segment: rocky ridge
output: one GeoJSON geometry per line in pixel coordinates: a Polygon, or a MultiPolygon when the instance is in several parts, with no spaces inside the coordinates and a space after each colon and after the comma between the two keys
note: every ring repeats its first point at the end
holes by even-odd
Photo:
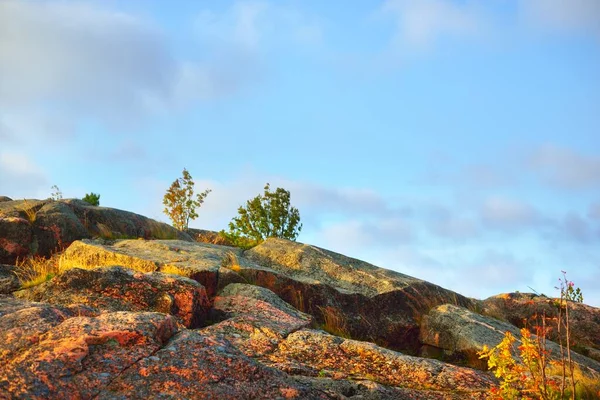
{"type": "MultiPolygon", "coordinates": [[[[506,330],[518,333],[518,319],[549,306],[547,300],[508,294],[478,301],[418,279],[316,247],[274,238],[246,251],[217,243],[218,235],[207,231],[189,231],[197,243],[184,233],[166,231],[159,223],[124,211],[81,205],[79,201],[39,202],[33,222],[22,208],[23,203],[0,199],[0,256],[7,265],[0,265],[0,300],[0,398],[138,399],[155,398],[194,399],[198,398],[407,399],[484,399],[496,380],[473,354],[484,344],[495,346],[506,330]],[[58,225],[60,235],[52,235],[56,243],[65,240],[65,250],[61,252],[58,275],[46,282],[22,291],[13,264],[17,255],[43,253],[48,246],[39,231],[58,225]],[[109,226],[106,236],[97,232],[109,226]],[[90,218],[85,226],[83,216],[90,218]]],[[[589,356],[600,348],[594,334],[600,310],[576,304],[573,317],[590,331],[575,335],[589,356]]],[[[600,363],[574,352],[574,360],[593,379],[600,379],[600,363]]]]}

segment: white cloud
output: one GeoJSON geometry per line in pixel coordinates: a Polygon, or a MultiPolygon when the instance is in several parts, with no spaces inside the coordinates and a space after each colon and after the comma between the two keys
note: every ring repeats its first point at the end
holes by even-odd
{"type": "Polygon", "coordinates": [[[8,0],[0,3],[0,46],[3,50],[0,59],[0,101],[3,106],[27,105],[51,100],[60,111],[61,105],[72,110],[93,110],[105,117],[139,110],[145,96],[168,97],[169,81],[175,70],[173,62],[159,32],[148,24],[129,15],[99,9],[84,3],[44,2],[25,2],[8,0]]]}
{"type": "Polygon", "coordinates": [[[530,155],[527,166],[547,183],[558,187],[562,189],[595,189],[600,188],[600,156],[596,155],[588,155],[566,148],[553,145],[544,145],[539,148],[530,155]]]}
{"type": "Polygon", "coordinates": [[[519,0],[519,9],[521,16],[525,21],[534,25],[540,28],[548,30],[588,32],[600,34],[600,2],[597,0],[519,0]]]}
{"type": "Polygon", "coordinates": [[[401,49],[422,49],[430,47],[440,40],[448,36],[472,36],[480,33],[485,24],[485,17],[482,9],[478,7],[477,3],[469,1],[463,2],[456,2],[445,0],[386,0],[381,9],[384,14],[390,15],[395,19],[396,31],[393,41],[394,46],[401,49]]]}
{"type": "Polygon", "coordinates": [[[544,220],[540,213],[532,206],[524,202],[519,200],[500,197],[490,197],[484,201],[479,211],[480,216],[484,224],[490,228],[505,230],[521,230],[538,225],[544,220]]]}
{"type": "Polygon", "coordinates": [[[47,177],[43,170],[24,154],[0,152],[0,195],[5,195],[13,198],[36,197],[43,193],[49,193],[49,186],[47,177]]]}
{"type": "Polygon", "coordinates": [[[588,215],[590,219],[594,219],[600,221],[600,202],[597,202],[589,205],[588,215]]]}
{"type": "Polygon", "coordinates": [[[307,14],[296,9],[273,2],[257,1],[237,1],[223,13],[216,13],[210,10],[201,11],[196,18],[194,26],[199,39],[209,46],[241,51],[249,55],[255,56],[273,47],[296,45],[313,45],[321,41],[323,34],[319,18],[307,14]]]}
{"type": "Polygon", "coordinates": [[[176,59],[163,32],[145,19],[88,3],[53,1],[27,1],[5,0],[0,3],[0,91],[1,124],[7,127],[14,138],[31,136],[52,139],[68,130],[55,125],[66,126],[81,118],[92,118],[110,127],[137,126],[151,116],[187,106],[198,100],[208,100],[233,93],[252,80],[254,71],[239,60],[234,52],[224,57],[200,47],[196,50],[204,55],[201,62],[176,59]]]}
{"type": "Polygon", "coordinates": [[[321,228],[316,235],[316,237],[321,246],[343,254],[351,255],[355,255],[361,250],[366,250],[373,251],[377,249],[392,247],[405,244],[412,241],[414,237],[414,233],[410,225],[405,220],[398,218],[393,219],[379,219],[372,221],[365,221],[354,219],[348,219],[340,222],[328,223],[321,228]]]}
{"type": "MultiPolygon", "coordinates": [[[[583,218],[579,215],[574,213],[568,213],[561,222],[558,227],[559,232],[564,238],[581,243],[589,243],[593,240],[594,236],[592,227],[587,220],[583,218]]],[[[600,239],[599,235],[596,239],[600,239]]]]}

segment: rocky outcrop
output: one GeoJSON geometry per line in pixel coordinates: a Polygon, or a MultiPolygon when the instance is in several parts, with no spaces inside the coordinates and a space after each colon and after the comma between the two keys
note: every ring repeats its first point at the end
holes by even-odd
{"type": "Polygon", "coordinates": [[[103,312],[87,307],[65,307],[24,301],[7,297],[0,297],[0,375],[0,398],[23,399],[113,399],[117,398],[140,399],[155,398],[158,394],[172,398],[221,398],[226,399],[249,398],[266,399],[279,398],[324,399],[330,398],[321,391],[295,380],[284,373],[248,358],[227,341],[189,330],[179,330],[177,322],[172,316],[149,312],[103,312]]]}
{"type": "Polygon", "coordinates": [[[214,231],[204,230],[200,229],[188,228],[186,231],[195,241],[203,243],[213,244],[225,246],[235,246],[230,240],[225,237],[214,231]]]}
{"type": "Polygon", "coordinates": [[[5,196],[0,196],[0,202],[11,201],[13,200],[9,197],[5,196]]]}
{"type": "Polygon", "coordinates": [[[309,329],[311,317],[293,308],[268,289],[246,284],[232,284],[224,288],[215,299],[215,308],[226,320],[200,330],[202,334],[228,340],[245,354],[258,360],[262,363],[296,376],[296,380],[321,388],[336,399],[351,393],[361,393],[368,398],[386,399],[391,398],[483,398],[493,381],[487,374],[465,368],[456,367],[433,360],[425,360],[388,350],[369,343],[339,338],[324,332],[309,329]]]}
{"type": "MultiPolygon", "coordinates": [[[[559,300],[530,293],[508,293],[498,295],[485,299],[482,303],[482,314],[490,316],[508,322],[520,328],[526,325],[532,326],[535,322],[536,315],[540,316],[544,315],[551,318],[557,316],[558,312],[556,305],[559,300]]],[[[571,338],[574,344],[574,349],[581,354],[600,361],[600,309],[580,303],[569,302],[569,315],[571,334],[571,338]]],[[[550,331],[550,339],[557,341],[557,331],[550,331]]]]}
{"type": "MultiPolygon", "coordinates": [[[[486,369],[486,362],[478,359],[477,353],[485,345],[493,347],[499,344],[507,331],[512,333],[518,340],[521,336],[519,329],[513,325],[488,317],[480,315],[463,308],[448,304],[434,308],[423,318],[421,328],[421,341],[425,344],[441,350],[444,357],[455,362],[459,361],[477,368],[486,369]]],[[[585,374],[594,379],[600,379],[600,363],[572,351],[572,360],[581,370],[585,374]]],[[[560,347],[555,343],[547,340],[546,345],[552,359],[558,360],[560,356],[560,347]]]]}
{"type": "Polygon", "coordinates": [[[286,340],[280,343],[276,351],[267,357],[270,364],[290,373],[312,376],[327,376],[336,379],[368,380],[377,382],[383,385],[425,391],[447,392],[469,398],[483,396],[495,382],[488,374],[468,368],[458,367],[435,360],[414,357],[379,347],[371,343],[341,338],[319,331],[303,329],[289,335],[286,340]]]}
{"type": "Polygon", "coordinates": [[[227,339],[245,354],[252,357],[260,357],[273,351],[279,343],[287,337],[290,333],[309,326],[312,321],[311,317],[293,308],[267,289],[245,284],[230,284],[214,299],[213,317],[223,321],[203,329],[202,332],[227,339]]]}
{"type": "Polygon", "coordinates": [[[171,240],[155,240],[151,241],[137,240],[124,240],[113,242],[82,240],[74,243],[61,255],[61,268],[79,267],[84,268],[93,268],[100,266],[120,265],[143,272],[161,271],[167,273],[174,273],[188,277],[202,284],[206,289],[209,296],[213,298],[218,290],[230,283],[239,282],[244,282],[244,279],[233,271],[222,267],[224,263],[232,257],[237,258],[236,254],[241,254],[241,250],[201,243],[171,240]]]}
{"type": "Polygon", "coordinates": [[[238,282],[248,283],[267,288],[297,309],[313,316],[324,329],[340,335],[374,342],[389,348],[417,354],[420,347],[419,336],[419,319],[433,307],[450,302],[467,307],[473,306],[473,301],[458,294],[430,283],[315,247],[280,239],[269,239],[262,244],[248,251],[216,245],[178,241],[154,241],[126,240],[110,243],[83,241],[76,242],[67,249],[61,259],[61,266],[90,268],[105,265],[120,265],[143,271],[175,271],[199,282],[206,287],[209,297],[215,296],[217,292],[228,284],[238,282]]]}
{"type": "Polygon", "coordinates": [[[396,272],[377,267],[362,261],[316,247],[282,239],[272,238],[242,254],[244,258],[254,264],[269,268],[272,272],[266,272],[240,260],[241,269],[239,273],[249,282],[268,288],[298,309],[312,315],[329,331],[354,338],[371,341],[389,348],[416,354],[420,346],[418,339],[420,317],[434,307],[448,302],[467,307],[473,307],[473,301],[461,295],[433,284],[396,272]]]}
{"type": "Polygon", "coordinates": [[[204,287],[195,281],[184,277],[156,272],[150,273],[144,273],[117,266],[88,270],[77,268],[68,269],[49,281],[29,289],[22,290],[14,293],[16,297],[34,301],[60,305],[83,304],[105,310],[116,311],[154,311],[172,315],[180,322],[187,327],[196,327],[204,325],[210,305],[204,287]]]}
{"type": "Polygon", "coordinates": [[[10,200],[0,202],[0,263],[14,264],[16,259],[32,255],[48,256],[53,252],[62,250],[76,240],[95,237],[107,239],[132,238],[193,240],[187,234],[179,231],[170,226],[130,212],[110,208],[93,206],[81,200],[25,200],[15,201],[10,200]]]}
{"type": "MultiPolygon", "coordinates": [[[[214,244],[179,240],[80,240],[74,241],[60,256],[60,274],[43,284],[0,298],[0,359],[8,361],[0,366],[0,398],[58,398],[65,393],[74,393],[73,398],[153,398],[157,393],[174,398],[318,398],[341,399],[357,396],[368,399],[484,399],[496,380],[490,373],[475,369],[487,366],[476,355],[483,345],[496,346],[508,330],[518,336],[518,327],[468,310],[479,309],[505,319],[515,318],[517,303],[497,300],[475,301],[427,282],[315,247],[273,238],[248,251],[214,244]],[[413,356],[417,354],[435,357],[440,360],[413,356]]],[[[575,353],[572,358],[588,378],[600,379],[600,364],[575,353]]],[[[594,322],[595,309],[581,306],[576,324],[594,322]]],[[[13,267],[0,269],[0,283],[7,281],[14,274],[13,267]]],[[[548,344],[551,351],[556,354],[555,344],[548,344]]],[[[590,334],[589,343],[594,344],[594,333],[590,334]]]]}
{"type": "Polygon", "coordinates": [[[0,294],[5,294],[10,293],[18,289],[20,285],[20,282],[15,272],[15,266],[0,264],[0,294]]]}

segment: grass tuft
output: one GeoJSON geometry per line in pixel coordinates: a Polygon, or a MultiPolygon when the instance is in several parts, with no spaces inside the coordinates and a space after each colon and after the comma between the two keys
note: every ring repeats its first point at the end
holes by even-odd
{"type": "Polygon", "coordinates": [[[186,277],[190,278],[190,270],[181,268],[177,266],[168,264],[160,267],[159,272],[186,277]]]}
{"type": "Polygon", "coordinates": [[[343,315],[339,310],[335,308],[330,306],[322,307],[318,306],[319,310],[320,310],[323,317],[324,323],[322,327],[323,330],[336,336],[347,338],[351,338],[351,337],[346,324],[346,321],[343,315]]]}
{"type": "Polygon", "coordinates": [[[54,255],[49,258],[45,258],[37,255],[16,261],[15,272],[21,283],[21,289],[33,287],[50,280],[59,272],[58,256],[54,255]]]}

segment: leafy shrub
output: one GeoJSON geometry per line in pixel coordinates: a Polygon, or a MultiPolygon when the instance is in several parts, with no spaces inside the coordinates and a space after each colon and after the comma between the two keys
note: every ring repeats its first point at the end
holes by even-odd
{"type": "Polygon", "coordinates": [[[263,195],[259,195],[247,202],[245,207],[239,207],[238,216],[233,218],[229,225],[229,232],[221,231],[221,234],[238,246],[245,248],[252,247],[270,237],[275,237],[295,240],[302,228],[299,211],[290,205],[290,192],[282,188],[277,188],[274,192],[270,191],[270,186],[267,182],[263,195]]]}
{"type": "Polygon", "coordinates": [[[100,204],[100,200],[99,202],[100,196],[100,195],[92,192],[90,193],[85,195],[85,196],[82,200],[94,206],[99,206],[100,204]]]}
{"type": "Polygon", "coordinates": [[[164,212],[171,220],[175,228],[182,231],[188,229],[189,221],[199,217],[195,210],[203,204],[205,198],[212,191],[208,189],[203,192],[196,195],[194,200],[194,182],[189,172],[184,168],[181,178],[176,179],[171,185],[164,196],[163,203],[166,206],[164,212]]]}
{"type": "Polygon", "coordinates": [[[516,339],[510,332],[506,332],[504,337],[500,344],[492,348],[486,346],[478,353],[481,359],[488,359],[488,367],[500,381],[500,385],[491,389],[492,399],[541,399],[545,400],[558,399],[594,398],[600,397],[600,382],[590,383],[590,379],[582,374],[580,370],[576,369],[571,357],[571,331],[569,311],[569,302],[583,302],[583,297],[580,289],[574,287],[574,283],[567,279],[566,272],[562,271],[563,277],[559,279],[560,298],[555,302],[558,312],[558,317],[550,318],[545,315],[533,317],[537,323],[534,327],[535,335],[527,328],[521,329],[520,345],[515,348],[516,339]],[[556,322],[556,326],[559,337],[560,354],[558,360],[551,360],[551,355],[546,345],[546,338],[551,329],[547,324],[547,320],[556,322]]]}

